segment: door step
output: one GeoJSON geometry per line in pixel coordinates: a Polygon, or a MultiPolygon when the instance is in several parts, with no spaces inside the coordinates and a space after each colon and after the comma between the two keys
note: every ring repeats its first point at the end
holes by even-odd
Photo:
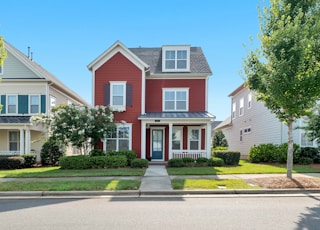
{"type": "Polygon", "coordinates": [[[156,162],[158,161],[151,161],[150,160],[149,165],[165,165],[166,167],[167,163],[166,161],[162,161],[156,162]]]}

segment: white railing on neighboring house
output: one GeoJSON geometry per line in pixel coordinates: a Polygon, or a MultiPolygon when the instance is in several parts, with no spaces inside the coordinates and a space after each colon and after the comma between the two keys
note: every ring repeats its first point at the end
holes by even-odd
{"type": "Polygon", "coordinates": [[[172,150],[172,158],[192,158],[196,160],[198,158],[202,157],[207,158],[207,154],[206,150],[172,150]]]}
{"type": "MultiPolygon", "coordinates": [[[[10,155],[15,156],[20,155],[20,151],[0,151],[0,155],[1,155],[12,156],[10,155]]],[[[31,149],[30,154],[36,154],[36,151],[34,150],[32,150],[31,149]]]]}

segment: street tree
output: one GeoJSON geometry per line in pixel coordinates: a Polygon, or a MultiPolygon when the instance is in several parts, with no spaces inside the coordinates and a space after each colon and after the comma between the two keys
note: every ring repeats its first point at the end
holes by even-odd
{"type": "Polygon", "coordinates": [[[91,107],[74,105],[71,105],[61,105],[55,108],[53,108],[49,116],[43,114],[31,117],[31,121],[36,124],[44,124],[48,129],[50,138],[58,143],[62,144],[63,146],[67,146],[69,143],[73,146],[79,149],[84,149],[86,152],[97,144],[108,132],[113,132],[115,125],[113,121],[114,117],[112,111],[108,107],[102,106],[91,107]]]}
{"type": "Polygon", "coordinates": [[[320,5],[319,0],[270,0],[270,5],[265,5],[260,12],[260,25],[261,31],[258,36],[261,47],[250,51],[244,61],[244,72],[247,78],[246,83],[248,87],[251,91],[255,92],[257,100],[264,102],[265,106],[271,110],[276,116],[280,120],[286,124],[288,128],[287,174],[287,178],[292,178],[293,156],[293,123],[302,116],[308,115],[311,109],[315,106],[316,102],[320,95],[320,19],[319,9],[320,5]]]}
{"type": "MultiPolygon", "coordinates": [[[[0,72],[2,72],[1,70],[3,66],[4,60],[5,60],[7,56],[7,52],[4,46],[4,40],[3,36],[0,36],[0,72]]],[[[0,113],[2,109],[2,106],[0,103],[0,113]]],[[[1,81],[1,77],[0,79],[1,81]]]]}

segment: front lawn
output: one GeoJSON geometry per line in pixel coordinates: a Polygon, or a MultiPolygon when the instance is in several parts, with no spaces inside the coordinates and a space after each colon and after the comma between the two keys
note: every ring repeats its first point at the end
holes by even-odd
{"type": "Polygon", "coordinates": [[[174,179],[171,181],[173,189],[191,189],[189,190],[196,189],[258,189],[261,187],[248,185],[247,183],[242,180],[238,179],[215,180],[210,179],[174,179]]]}
{"type": "Polygon", "coordinates": [[[85,180],[83,181],[26,181],[6,182],[0,183],[0,191],[88,191],[97,190],[101,191],[106,190],[135,190],[139,189],[141,182],[136,180],[85,180]]]}
{"type": "Polygon", "coordinates": [[[0,178],[39,178],[62,177],[85,177],[106,176],[143,176],[146,169],[134,168],[128,168],[106,169],[98,169],[76,170],[63,170],[58,167],[41,167],[37,168],[31,168],[12,170],[0,170],[0,178]]]}
{"type": "MultiPolygon", "coordinates": [[[[263,174],[286,173],[286,164],[278,164],[274,165],[268,164],[258,164],[250,163],[244,160],[240,160],[239,165],[237,166],[210,167],[194,167],[188,168],[190,167],[174,168],[167,168],[168,174],[171,175],[214,175],[235,174],[263,174]]],[[[310,165],[294,165],[293,169],[293,173],[320,173],[320,167],[317,169],[312,168],[310,165]]]]}

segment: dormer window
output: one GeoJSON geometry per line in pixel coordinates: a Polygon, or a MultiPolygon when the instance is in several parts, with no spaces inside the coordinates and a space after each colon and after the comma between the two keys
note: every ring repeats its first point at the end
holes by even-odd
{"type": "Polygon", "coordinates": [[[190,46],[163,46],[162,49],[162,71],[165,72],[183,72],[190,71],[190,46]]]}

